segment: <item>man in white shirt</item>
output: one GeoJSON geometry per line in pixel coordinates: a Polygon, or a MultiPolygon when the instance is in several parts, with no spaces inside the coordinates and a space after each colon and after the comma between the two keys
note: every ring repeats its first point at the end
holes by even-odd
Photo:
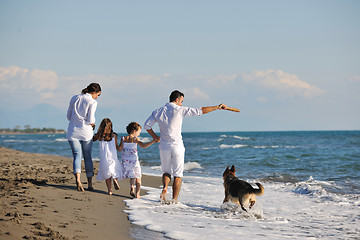
{"type": "Polygon", "coordinates": [[[170,102],[164,106],[152,112],[149,118],[145,121],[144,128],[154,139],[159,139],[159,136],[152,130],[152,126],[156,123],[158,123],[160,130],[160,135],[161,139],[159,147],[160,150],[161,166],[163,173],[162,179],[163,183],[163,189],[160,198],[165,201],[168,185],[171,180],[171,175],[174,175],[173,194],[172,202],[177,203],[177,199],[180,192],[183,174],[185,149],[184,146],[181,133],[183,118],[190,116],[199,116],[219,109],[228,110],[227,106],[223,104],[217,106],[196,108],[184,107],[182,104],[184,98],[184,94],[177,90],[174,90],[170,96],[170,102]]]}

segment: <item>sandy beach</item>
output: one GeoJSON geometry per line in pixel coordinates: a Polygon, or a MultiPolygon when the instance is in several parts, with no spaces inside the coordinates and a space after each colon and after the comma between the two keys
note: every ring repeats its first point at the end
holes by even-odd
{"type": "MultiPolygon", "coordinates": [[[[0,239],[121,239],[131,239],[130,232],[131,223],[128,219],[128,215],[122,211],[127,208],[123,200],[131,198],[129,194],[129,183],[127,179],[119,182],[121,190],[115,190],[113,196],[108,196],[105,182],[99,181],[94,177],[94,191],[77,192],[72,171],[72,159],[58,156],[28,153],[0,147],[0,166],[1,171],[0,184],[0,239]]],[[[143,175],[143,185],[153,187],[159,187],[162,180],[158,177],[143,175]]],[[[87,189],[86,176],[82,173],[83,188],[87,189]]],[[[98,162],[94,162],[95,174],[98,168],[98,162]]],[[[146,193],[142,191],[142,195],[146,193]]]]}

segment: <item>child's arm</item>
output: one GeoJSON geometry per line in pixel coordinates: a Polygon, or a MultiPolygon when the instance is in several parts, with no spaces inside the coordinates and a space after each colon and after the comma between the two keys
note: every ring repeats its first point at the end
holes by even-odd
{"type": "Polygon", "coordinates": [[[154,139],[150,142],[146,143],[144,143],[137,138],[136,137],[135,141],[138,145],[145,149],[146,148],[152,145],[152,144],[160,141],[160,139],[154,139]]]}
{"type": "Polygon", "coordinates": [[[116,145],[117,150],[120,152],[122,151],[124,143],[123,145],[123,138],[121,138],[121,141],[119,145],[116,145]]]}
{"type": "Polygon", "coordinates": [[[99,138],[99,134],[97,132],[93,137],[93,141],[97,141],[99,138]]]}
{"type": "Polygon", "coordinates": [[[117,139],[118,137],[117,133],[113,133],[115,139],[115,143],[116,149],[118,147],[117,143],[117,139]]]}

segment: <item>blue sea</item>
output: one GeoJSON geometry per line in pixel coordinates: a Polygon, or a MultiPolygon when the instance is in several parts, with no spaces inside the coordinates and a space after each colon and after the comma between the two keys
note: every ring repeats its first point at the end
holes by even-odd
{"type": "MultiPolygon", "coordinates": [[[[175,205],[164,205],[159,202],[160,189],[145,188],[149,193],[141,199],[127,200],[129,219],[135,224],[152,231],[159,232],[163,236],[174,239],[236,239],[240,237],[260,239],[360,239],[360,131],[281,131],[277,132],[222,132],[182,133],[186,150],[185,161],[185,170],[182,189],[180,195],[180,203],[175,205]],[[246,213],[232,204],[223,204],[224,192],[222,184],[222,174],[226,167],[235,164],[237,177],[251,183],[260,182],[265,188],[265,194],[259,197],[254,207],[246,213]]],[[[0,135],[0,145],[6,147],[28,152],[49,154],[72,157],[69,145],[64,134],[51,134],[49,135],[0,135]]],[[[139,156],[144,173],[161,176],[158,145],[155,144],[147,149],[139,149],[139,156]]],[[[95,141],[93,148],[93,159],[98,160],[98,146],[95,141]]],[[[152,140],[146,132],[140,136],[143,143],[152,140]]],[[[134,238],[142,238],[134,233],[134,238]]]]}

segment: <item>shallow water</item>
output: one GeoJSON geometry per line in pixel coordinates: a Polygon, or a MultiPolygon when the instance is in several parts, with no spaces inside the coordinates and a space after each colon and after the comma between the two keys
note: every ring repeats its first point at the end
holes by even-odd
{"type": "MultiPolygon", "coordinates": [[[[159,201],[160,189],[149,189],[149,195],[144,196],[142,200],[128,200],[130,219],[136,224],[150,230],[159,232],[170,238],[179,239],[234,239],[240,236],[248,238],[263,239],[281,239],[285,238],[298,239],[359,239],[360,233],[360,199],[360,131],[306,131],[302,132],[240,132],[184,133],[183,136],[186,149],[184,181],[180,196],[180,205],[162,205],[159,201]],[[222,204],[224,193],[222,182],[222,174],[225,168],[235,164],[238,177],[251,183],[260,182],[265,188],[265,194],[259,197],[253,209],[248,214],[232,205],[222,204]]],[[[69,145],[63,134],[53,134],[51,135],[0,135],[0,145],[24,151],[72,157],[69,145]]],[[[139,149],[139,155],[144,173],[160,175],[159,149],[153,146],[147,149],[139,149]]],[[[98,146],[95,141],[93,149],[93,159],[98,161],[98,146]]],[[[149,135],[143,133],[140,138],[145,142],[150,141],[149,135]]],[[[156,239],[160,236],[156,233],[154,238],[148,239],[156,239]]]]}

